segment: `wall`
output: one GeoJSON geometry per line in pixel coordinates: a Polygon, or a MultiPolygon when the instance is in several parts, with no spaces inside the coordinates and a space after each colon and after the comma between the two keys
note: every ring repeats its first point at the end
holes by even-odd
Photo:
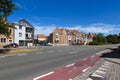
{"type": "Polygon", "coordinates": [[[21,30],[20,28],[19,30],[19,26],[17,25],[14,26],[18,29],[15,29],[15,43],[18,43],[19,45],[19,40],[25,40],[25,27],[23,25],[21,30]],[[19,37],[19,33],[22,33],[22,37],[19,37]]]}

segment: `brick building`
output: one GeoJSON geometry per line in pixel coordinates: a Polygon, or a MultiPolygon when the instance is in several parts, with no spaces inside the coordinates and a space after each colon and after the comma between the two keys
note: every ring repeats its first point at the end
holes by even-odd
{"type": "Polygon", "coordinates": [[[76,44],[80,44],[84,43],[85,35],[85,33],[81,32],[80,32],[77,30],[69,30],[64,28],[62,29],[56,28],[50,35],[48,38],[49,42],[50,42],[54,45],[67,45],[76,44]]]}
{"type": "Polygon", "coordinates": [[[0,47],[1,47],[10,43],[13,43],[14,41],[14,28],[11,28],[9,29],[11,33],[9,37],[4,36],[6,35],[1,34],[0,37],[0,47]]]}

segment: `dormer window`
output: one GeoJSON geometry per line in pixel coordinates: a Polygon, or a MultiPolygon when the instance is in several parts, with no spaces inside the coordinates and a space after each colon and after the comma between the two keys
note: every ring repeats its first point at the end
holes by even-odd
{"type": "Polygon", "coordinates": [[[19,29],[22,29],[22,25],[19,25],[19,29]]]}

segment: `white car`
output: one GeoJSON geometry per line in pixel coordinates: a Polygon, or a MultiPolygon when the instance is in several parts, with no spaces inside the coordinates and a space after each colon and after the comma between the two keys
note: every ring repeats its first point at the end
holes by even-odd
{"type": "Polygon", "coordinates": [[[51,46],[52,46],[52,42],[51,44],[50,42],[46,45],[51,46]]]}

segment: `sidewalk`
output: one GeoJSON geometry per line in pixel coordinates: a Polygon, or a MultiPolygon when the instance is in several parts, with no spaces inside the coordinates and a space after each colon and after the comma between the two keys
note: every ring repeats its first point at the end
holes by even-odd
{"type": "Polygon", "coordinates": [[[102,58],[100,62],[95,65],[90,69],[80,75],[73,79],[74,80],[120,80],[120,49],[116,48],[118,49],[111,49],[114,50],[110,53],[104,54],[100,57],[102,58]]]}

